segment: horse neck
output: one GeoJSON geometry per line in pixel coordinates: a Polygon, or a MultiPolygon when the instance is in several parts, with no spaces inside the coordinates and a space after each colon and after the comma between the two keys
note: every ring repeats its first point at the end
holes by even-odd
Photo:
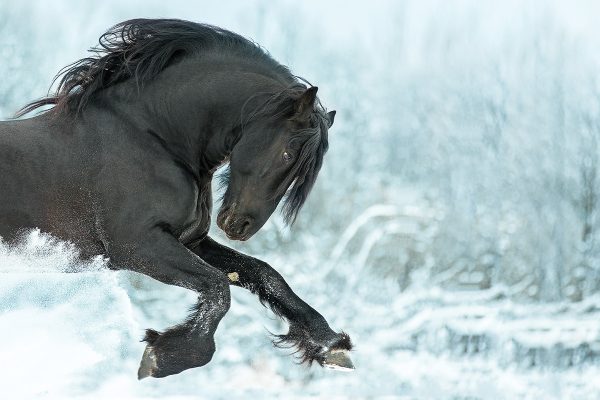
{"type": "Polygon", "coordinates": [[[241,127],[243,113],[247,114],[272,94],[284,89],[285,85],[277,79],[238,65],[223,63],[212,63],[208,60],[199,63],[181,63],[168,68],[134,96],[135,101],[131,101],[133,93],[138,91],[134,82],[124,85],[120,93],[107,93],[107,97],[119,99],[119,111],[123,118],[133,120],[138,129],[159,136],[170,149],[175,152],[199,173],[211,173],[226,160],[243,133],[241,127]]]}

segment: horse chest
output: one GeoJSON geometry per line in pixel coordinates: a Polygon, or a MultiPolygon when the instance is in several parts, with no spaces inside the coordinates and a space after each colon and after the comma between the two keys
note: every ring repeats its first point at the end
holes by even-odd
{"type": "Polygon", "coordinates": [[[209,179],[208,181],[198,183],[196,187],[195,200],[193,207],[190,210],[190,216],[181,233],[178,238],[181,243],[188,244],[194,242],[200,241],[207,236],[210,226],[211,220],[212,202],[211,183],[209,179]]]}

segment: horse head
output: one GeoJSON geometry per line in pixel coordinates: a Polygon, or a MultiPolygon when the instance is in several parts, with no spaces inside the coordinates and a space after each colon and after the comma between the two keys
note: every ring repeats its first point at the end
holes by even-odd
{"type": "Polygon", "coordinates": [[[243,125],[241,136],[230,154],[229,173],[226,190],[217,220],[218,225],[232,240],[247,240],[261,228],[277,207],[281,200],[285,197],[283,210],[286,221],[292,224],[314,184],[328,146],[328,130],[334,122],[335,111],[326,113],[316,97],[317,87],[306,88],[302,84],[273,95],[257,109],[253,111],[243,125]]]}

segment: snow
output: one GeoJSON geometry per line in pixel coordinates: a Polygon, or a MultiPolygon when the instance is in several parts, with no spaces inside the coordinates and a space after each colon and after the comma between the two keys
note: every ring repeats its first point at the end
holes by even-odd
{"type": "Polygon", "coordinates": [[[317,308],[348,331],[357,345],[352,357],[357,369],[349,373],[295,365],[292,357],[270,345],[268,331],[279,332],[286,328],[243,290],[233,290],[233,306],[217,332],[217,354],[208,366],[165,379],[136,381],[136,370],[144,345],[138,341],[145,327],[161,328],[181,318],[195,297],[182,289],[166,287],[138,275],[106,270],[100,261],[89,263],[79,262],[73,248],[34,231],[16,248],[3,247],[0,253],[0,365],[5,366],[0,375],[0,386],[14,398],[43,398],[136,399],[247,398],[254,395],[264,398],[426,398],[531,399],[594,398],[600,389],[600,297],[591,297],[582,303],[516,303],[505,296],[502,290],[452,292],[435,288],[409,290],[403,293],[384,288],[389,301],[381,302],[362,296],[352,298],[351,315],[339,311],[330,298],[317,298],[317,308]],[[148,285],[145,289],[136,289],[140,280],[148,285]],[[336,320],[335,314],[344,316],[345,321],[336,320]],[[63,272],[75,268],[83,272],[63,272]]]}
{"type": "Polygon", "coordinates": [[[347,373],[295,365],[293,357],[271,345],[269,332],[284,333],[287,328],[247,292],[233,287],[232,307],[217,330],[217,353],[209,365],[164,379],[136,381],[136,372],[144,346],[140,341],[145,328],[163,329],[182,320],[196,295],[132,273],[107,271],[104,258],[81,261],[74,247],[34,231],[13,247],[0,242],[0,397],[15,399],[193,399],[303,398],[354,399],[600,399],[600,177],[597,173],[600,160],[599,3],[587,0],[545,1],[420,0],[357,2],[338,0],[213,2],[114,0],[95,2],[57,0],[50,2],[0,2],[0,114],[7,117],[28,101],[44,95],[54,74],[63,66],[79,59],[105,29],[119,21],[143,16],[183,18],[223,26],[254,39],[295,72],[318,86],[323,105],[338,111],[323,169],[315,187],[294,228],[287,229],[275,215],[250,242],[232,243],[215,233],[216,239],[268,262],[280,272],[299,295],[321,312],[335,329],[348,331],[356,345],[352,357],[357,370],[347,373]]]}

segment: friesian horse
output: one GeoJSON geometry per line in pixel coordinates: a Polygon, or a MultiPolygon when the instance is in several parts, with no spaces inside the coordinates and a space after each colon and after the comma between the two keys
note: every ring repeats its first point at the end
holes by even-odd
{"type": "Polygon", "coordinates": [[[229,170],[227,186],[216,222],[231,240],[247,240],[261,228],[282,200],[286,222],[292,223],[313,187],[328,147],[328,130],[334,122],[335,111],[327,112],[316,97],[317,90],[270,57],[260,46],[237,34],[214,26],[172,19],[136,19],[120,23],[104,33],[90,55],[58,72],[56,92],[24,107],[16,116],[20,117],[41,107],[42,113],[32,118],[0,122],[0,236],[8,242],[17,240],[22,231],[35,228],[76,244],[83,257],[105,254],[111,269],[137,271],[169,285],[176,285],[198,292],[198,301],[185,321],[161,332],[149,328],[144,339],[147,343],[137,377],[163,377],[209,363],[215,350],[214,331],[230,306],[230,284],[251,290],[278,315],[289,321],[289,332],[276,338],[275,343],[297,346],[303,361],[338,368],[353,369],[348,353],[352,346],[348,334],[334,332],[323,317],[295,294],[277,271],[266,263],[219,244],[209,236],[212,203],[211,182],[216,169],[227,163],[229,170]]]}

